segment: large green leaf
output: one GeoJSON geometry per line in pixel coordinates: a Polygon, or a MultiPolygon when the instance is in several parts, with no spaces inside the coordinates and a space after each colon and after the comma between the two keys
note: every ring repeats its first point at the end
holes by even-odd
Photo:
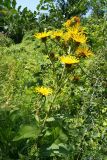
{"type": "Polygon", "coordinates": [[[21,126],[21,127],[18,133],[14,139],[12,140],[14,141],[18,141],[22,139],[31,138],[36,139],[38,136],[40,132],[40,129],[35,125],[25,125],[21,126]]]}

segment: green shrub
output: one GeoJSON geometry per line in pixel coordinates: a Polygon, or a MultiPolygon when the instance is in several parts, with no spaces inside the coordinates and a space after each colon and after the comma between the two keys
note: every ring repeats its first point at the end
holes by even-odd
{"type": "Polygon", "coordinates": [[[15,0],[9,1],[6,0],[2,1],[0,8],[1,8],[0,13],[1,16],[0,17],[1,23],[0,27],[0,31],[2,31],[8,35],[8,37],[12,38],[13,39],[15,43],[19,43],[21,42],[26,31],[28,31],[36,27],[37,23],[36,20],[35,16],[36,18],[36,10],[33,14],[29,9],[28,11],[27,7],[22,10],[20,5],[17,10],[16,7],[16,2],[15,0]]]}
{"type": "Polygon", "coordinates": [[[2,47],[6,47],[7,46],[8,47],[13,44],[13,43],[12,39],[7,37],[5,34],[1,33],[0,34],[0,46],[2,47]]]}

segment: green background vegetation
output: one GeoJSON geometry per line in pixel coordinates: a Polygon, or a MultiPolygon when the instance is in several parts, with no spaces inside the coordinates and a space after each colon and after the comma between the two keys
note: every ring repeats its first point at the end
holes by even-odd
{"type": "MultiPolygon", "coordinates": [[[[76,1],[70,0],[64,1],[40,0],[37,10],[33,13],[26,8],[25,7],[22,11],[20,7],[16,10],[16,0],[10,1],[2,0],[0,6],[0,18],[1,22],[0,27],[0,160],[78,160],[107,160],[107,84],[106,80],[107,74],[106,75],[107,67],[107,22],[107,0],[93,0],[88,1],[84,0],[76,1]],[[51,95],[46,101],[45,106],[44,104],[45,98],[40,96],[34,92],[34,87],[38,85],[50,85],[55,82],[52,73],[52,69],[50,66],[50,62],[46,55],[44,54],[45,48],[44,44],[39,40],[35,39],[33,35],[37,32],[43,31],[45,29],[60,28],[61,24],[74,15],[81,17],[82,24],[86,29],[86,34],[88,38],[88,43],[95,55],[91,58],[85,59],[81,66],[83,70],[76,70],[75,74],[79,76],[79,79],[73,79],[71,84],[69,80],[63,88],[63,92],[58,96],[53,105],[52,111],[48,113],[48,118],[45,119],[51,99],[51,95]],[[40,12],[42,10],[48,10],[48,14],[46,15],[40,12]],[[91,9],[91,14],[87,17],[84,15],[91,9]]],[[[55,52],[59,52],[61,50],[52,41],[48,41],[49,50],[50,49],[55,52]]],[[[58,63],[56,66],[57,70],[57,74],[60,78],[61,68],[58,63]]]]}

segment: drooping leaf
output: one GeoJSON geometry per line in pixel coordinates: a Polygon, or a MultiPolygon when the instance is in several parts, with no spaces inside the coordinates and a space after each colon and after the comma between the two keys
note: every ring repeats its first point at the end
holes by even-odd
{"type": "Polygon", "coordinates": [[[38,136],[40,132],[40,130],[37,126],[33,125],[29,126],[31,125],[25,125],[21,126],[21,127],[18,133],[14,139],[12,140],[14,141],[18,141],[22,139],[31,138],[36,139],[38,136]]]}

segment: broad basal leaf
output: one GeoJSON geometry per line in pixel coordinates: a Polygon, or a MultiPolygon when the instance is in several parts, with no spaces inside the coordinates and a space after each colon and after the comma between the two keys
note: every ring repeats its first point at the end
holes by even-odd
{"type": "Polygon", "coordinates": [[[18,133],[14,139],[13,140],[13,141],[17,141],[22,139],[31,138],[36,139],[38,136],[40,132],[40,130],[37,126],[33,125],[25,125],[21,126],[21,127],[18,133]]]}

